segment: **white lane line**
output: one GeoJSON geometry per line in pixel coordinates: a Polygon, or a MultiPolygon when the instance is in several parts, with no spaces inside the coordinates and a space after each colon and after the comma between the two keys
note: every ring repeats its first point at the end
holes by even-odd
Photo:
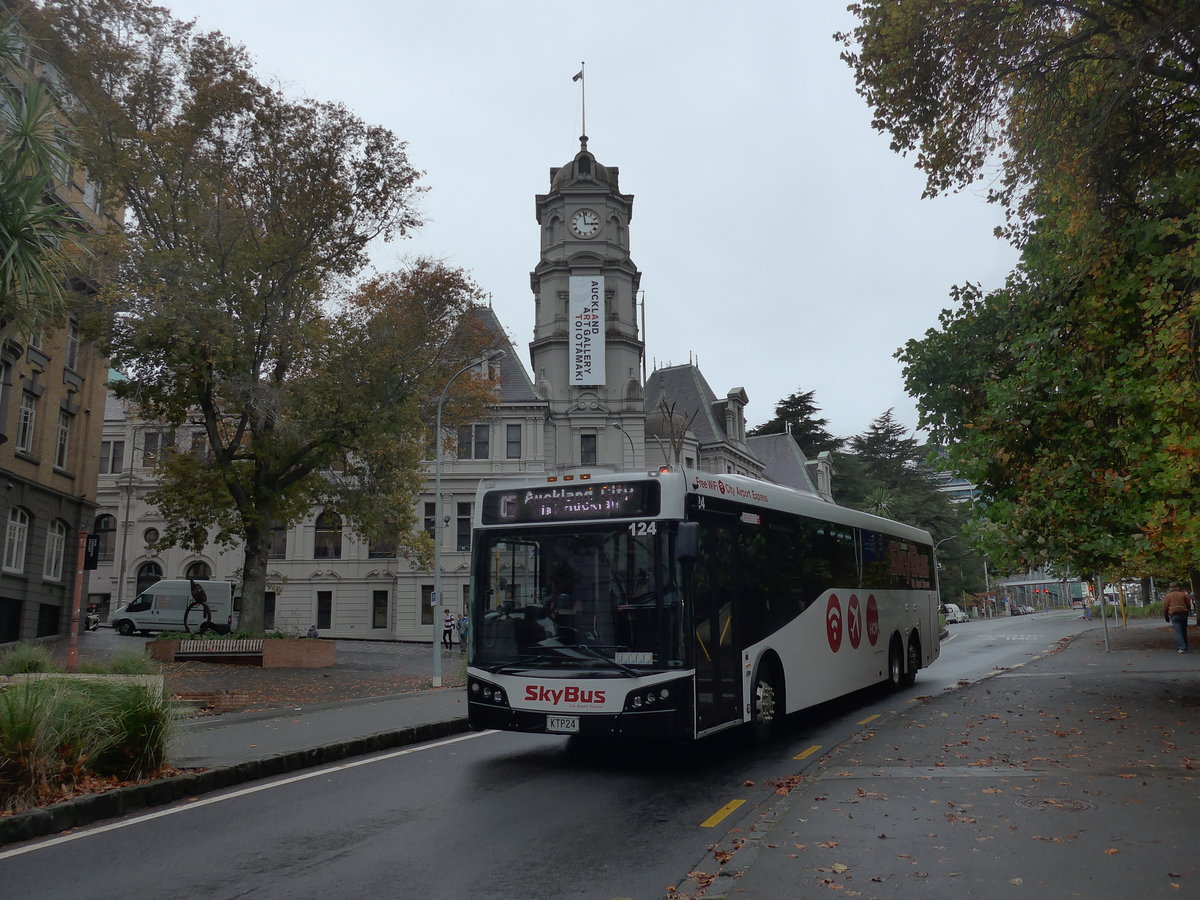
{"type": "Polygon", "coordinates": [[[182,812],[323,776],[327,774],[350,769],[420,752],[437,749],[463,741],[499,733],[493,729],[458,736],[434,743],[408,748],[369,758],[308,771],[302,774],[208,798],[189,802],[163,810],[57,837],[22,847],[0,852],[0,860],[74,841],[84,837],[105,833],[182,812]]]}

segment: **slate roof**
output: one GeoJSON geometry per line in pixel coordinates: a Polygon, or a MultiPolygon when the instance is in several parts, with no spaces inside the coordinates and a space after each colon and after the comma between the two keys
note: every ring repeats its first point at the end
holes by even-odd
{"type": "Polygon", "coordinates": [[[474,321],[486,332],[494,336],[493,346],[507,350],[506,356],[496,363],[500,378],[499,392],[503,403],[540,403],[544,401],[539,397],[515,347],[502,326],[493,309],[488,306],[477,306],[473,312],[474,321]]]}
{"type": "Polygon", "coordinates": [[[759,459],[764,465],[763,477],[767,480],[816,495],[818,492],[808,473],[808,461],[804,453],[789,434],[779,433],[769,435],[747,436],[747,445],[753,455],[759,459]]]}
{"type": "Polygon", "coordinates": [[[697,413],[691,424],[691,430],[701,445],[727,441],[723,423],[717,420],[712,407],[717,398],[697,366],[688,364],[657,369],[647,379],[644,403],[645,412],[649,415],[658,409],[660,397],[666,397],[668,405],[674,403],[674,412],[686,419],[697,413]]]}

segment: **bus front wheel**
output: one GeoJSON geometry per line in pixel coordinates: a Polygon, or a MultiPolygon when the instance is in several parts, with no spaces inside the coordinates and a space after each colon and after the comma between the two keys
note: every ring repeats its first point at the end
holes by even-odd
{"type": "Polygon", "coordinates": [[[778,733],[782,717],[782,693],[779,686],[779,680],[774,667],[767,664],[760,667],[753,681],[753,705],[750,725],[753,739],[756,743],[763,743],[778,733]]]}

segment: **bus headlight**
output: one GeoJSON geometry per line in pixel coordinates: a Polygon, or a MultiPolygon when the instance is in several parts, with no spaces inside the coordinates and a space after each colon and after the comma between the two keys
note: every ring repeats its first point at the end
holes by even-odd
{"type": "Polygon", "coordinates": [[[668,705],[672,697],[672,688],[661,685],[638,690],[626,696],[625,709],[629,711],[638,711],[657,705],[668,705]]]}

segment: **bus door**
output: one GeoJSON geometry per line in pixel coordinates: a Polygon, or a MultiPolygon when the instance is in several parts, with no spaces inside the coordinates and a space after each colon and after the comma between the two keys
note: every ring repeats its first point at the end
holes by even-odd
{"type": "Polygon", "coordinates": [[[736,596],[736,574],[734,568],[735,533],[730,524],[706,519],[701,522],[699,551],[693,574],[694,622],[692,649],[696,672],[696,711],[697,731],[701,732],[734,721],[742,721],[742,694],[738,651],[735,643],[734,600],[736,596]]]}

